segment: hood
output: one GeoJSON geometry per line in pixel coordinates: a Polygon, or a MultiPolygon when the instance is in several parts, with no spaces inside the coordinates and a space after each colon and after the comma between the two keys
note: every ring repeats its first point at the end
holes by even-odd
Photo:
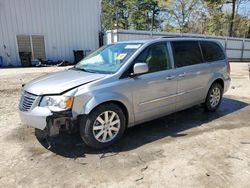
{"type": "Polygon", "coordinates": [[[70,70],[59,71],[61,72],[52,73],[42,76],[31,81],[25,85],[24,90],[28,92],[36,95],[55,94],[59,94],[78,86],[79,86],[102,78],[106,76],[103,74],[91,73],[69,69],[70,70]]]}

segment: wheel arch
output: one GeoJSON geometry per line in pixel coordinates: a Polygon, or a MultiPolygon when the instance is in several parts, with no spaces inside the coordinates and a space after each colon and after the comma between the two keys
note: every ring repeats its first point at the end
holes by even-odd
{"type": "Polygon", "coordinates": [[[126,126],[128,123],[129,116],[127,107],[120,101],[114,100],[108,100],[110,101],[106,101],[99,104],[92,108],[90,112],[88,113],[90,113],[97,108],[102,105],[107,104],[114,104],[121,108],[121,109],[123,112],[125,116],[126,120],[126,126]]]}
{"type": "Polygon", "coordinates": [[[127,126],[134,123],[133,109],[131,105],[130,105],[128,100],[124,97],[118,97],[113,95],[108,97],[102,98],[95,97],[90,100],[84,107],[83,111],[80,113],[83,115],[87,115],[90,113],[95,109],[101,105],[105,104],[110,103],[114,104],[120,107],[124,114],[126,119],[126,124],[127,126]]]}
{"type": "Polygon", "coordinates": [[[217,83],[221,85],[224,92],[224,80],[222,78],[218,78],[214,80],[210,85],[209,90],[211,88],[213,84],[217,83]]]}

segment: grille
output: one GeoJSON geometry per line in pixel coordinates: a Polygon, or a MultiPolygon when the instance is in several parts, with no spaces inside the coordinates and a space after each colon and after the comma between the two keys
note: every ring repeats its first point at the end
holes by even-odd
{"type": "Polygon", "coordinates": [[[37,96],[29,93],[28,92],[24,92],[21,97],[19,105],[19,109],[22,111],[29,111],[37,98],[37,96]]]}

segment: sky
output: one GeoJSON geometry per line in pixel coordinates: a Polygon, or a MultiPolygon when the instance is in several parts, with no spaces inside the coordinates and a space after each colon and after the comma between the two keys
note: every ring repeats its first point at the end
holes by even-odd
{"type": "MultiPolygon", "coordinates": [[[[250,0],[248,0],[248,2],[241,5],[240,4],[239,10],[239,14],[246,16],[248,16],[250,19],[250,0]]],[[[225,6],[224,5],[225,10],[227,10],[231,11],[231,3],[229,6],[229,4],[225,6]]]]}
{"type": "Polygon", "coordinates": [[[249,2],[240,6],[239,12],[244,15],[247,15],[250,19],[250,0],[249,1],[249,2]]]}

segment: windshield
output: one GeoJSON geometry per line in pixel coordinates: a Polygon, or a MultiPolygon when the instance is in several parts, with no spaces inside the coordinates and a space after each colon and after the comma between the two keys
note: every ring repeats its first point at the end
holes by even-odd
{"type": "Polygon", "coordinates": [[[114,73],[119,70],[119,69],[126,61],[126,60],[134,54],[136,50],[140,48],[142,44],[140,43],[120,43],[118,44],[113,44],[105,46],[101,48],[94,52],[78,63],[75,67],[77,69],[89,72],[102,73],[107,74],[114,73]]]}

